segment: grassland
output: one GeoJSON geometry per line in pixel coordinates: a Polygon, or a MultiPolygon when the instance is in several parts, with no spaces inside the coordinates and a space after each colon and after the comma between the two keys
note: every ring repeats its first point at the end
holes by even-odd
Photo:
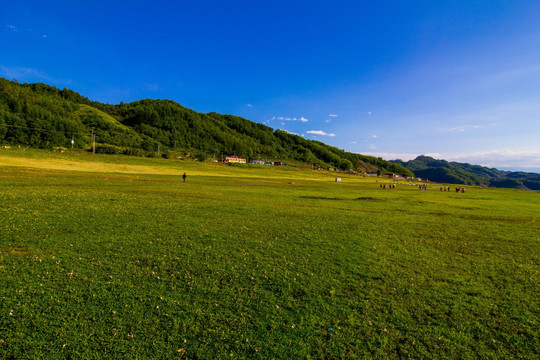
{"type": "Polygon", "coordinates": [[[235,167],[180,161],[33,151],[1,150],[0,159],[0,357],[7,359],[61,358],[198,359],[237,358],[283,359],[298,358],[505,358],[538,359],[540,346],[539,315],[540,193],[506,189],[468,188],[466,193],[442,192],[436,186],[420,192],[417,187],[398,184],[395,190],[381,190],[375,179],[342,174],[343,182],[333,183],[334,174],[290,169],[235,167]],[[187,183],[183,185],[180,175],[187,171],[187,183]]]}

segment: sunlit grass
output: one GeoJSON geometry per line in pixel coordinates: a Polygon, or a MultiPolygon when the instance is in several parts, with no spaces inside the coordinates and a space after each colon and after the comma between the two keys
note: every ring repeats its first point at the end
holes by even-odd
{"type": "Polygon", "coordinates": [[[464,194],[400,185],[394,190],[381,190],[376,180],[342,175],[343,183],[333,183],[334,174],[266,168],[235,168],[195,162],[35,152],[19,155],[14,151],[0,157],[0,280],[0,356],[7,358],[315,358],[409,357],[416,358],[537,358],[539,346],[538,262],[540,251],[540,205],[538,193],[503,189],[471,188],[464,194]],[[188,171],[188,184],[183,184],[179,175],[188,171]]]}

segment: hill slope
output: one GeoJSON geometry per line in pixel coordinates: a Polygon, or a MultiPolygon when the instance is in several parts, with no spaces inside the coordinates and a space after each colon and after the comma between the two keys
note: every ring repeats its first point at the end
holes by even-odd
{"type": "Polygon", "coordinates": [[[451,162],[444,160],[438,160],[428,156],[420,156],[415,159],[407,162],[401,161],[394,161],[410,169],[418,177],[432,181],[446,183],[476,185],[482,185],[496,187],[518,188],[525,189],[540,190],[540,174],[519,172],[512,172],[502,171],[477,165],[473,165],[465,163],[451,162]]]}
{"type": "Polygon", "coordinates": [[[0,78],[0,143],[44,148],[56,146],[70,147],[72,138],[76,148],[89,149],[92,143],[92,134],[96,135],[96,152],[154,156],[158,153],[187,152],[202,160],[210,156],[235,154],[248,159],[259,158],[309,164],[324,168],[338,168],[342,170],[368,170],[377,169],[382,173],[390,172],[410,176],[414,174],[401,165],[389,162],[380,158],[351,153],[316,141],[307,140],[301,137],[235,116],[215,113],[199,113],[170,100],[140,100],[128,104],[110,105],[92,101],[69,89],[59,89],[43,84],[24,84],[0,78]]]}

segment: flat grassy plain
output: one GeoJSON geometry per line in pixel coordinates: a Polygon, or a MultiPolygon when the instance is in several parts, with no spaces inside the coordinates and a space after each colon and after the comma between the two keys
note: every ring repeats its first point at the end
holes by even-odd
{"type": "Polygon", "coordinates": [[[441,192],[437,186],[421,192],[414,186],[398,184],[395,190],[380,190],[381,179],[342,175],[343,183],[334,183],[335,174],[286,168],[231,167],[193,162],[37,151],[0,150],[0,357],[4,359],[66,358],[191,359],[252,358],[300,359],[379,358],[539,359],[540,353],[539,316],[540,193],[517,190],[467,187],[467,193],[441,192]],[[185,170],[188,176],[186,185],[180,178],[185,170]]]}

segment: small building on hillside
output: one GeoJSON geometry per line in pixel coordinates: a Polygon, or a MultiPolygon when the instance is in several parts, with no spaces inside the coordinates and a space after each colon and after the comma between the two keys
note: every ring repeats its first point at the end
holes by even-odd
{"type": "Polygon", "coordinates": [[[271,161],[267,160],[256,159],[252,161],[253,164],[266,165],[273,165],[275,164],[271,161]]]}

